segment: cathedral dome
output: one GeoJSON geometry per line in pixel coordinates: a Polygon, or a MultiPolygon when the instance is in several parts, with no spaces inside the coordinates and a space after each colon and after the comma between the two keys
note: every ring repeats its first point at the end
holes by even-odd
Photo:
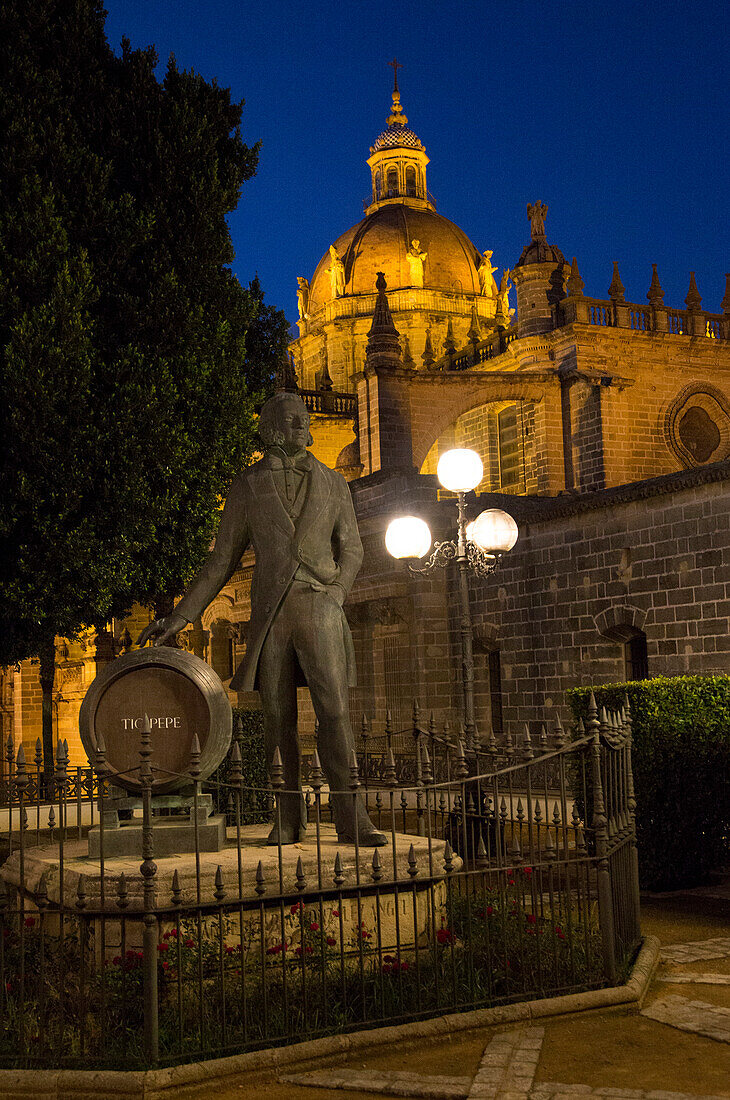
{"type": "MultiPolygon", "coordinates": [[[[414,207],[405,202],[380,206],[335,241],[334,249],[344,265],[344,296],[374,294],[377,274],[381,270],[385,275],[389,291],[414,286],[407,256],[413,240],[418,241],[421,253],[427,253],[423,265],[423,288],[461,294],[479,294],[478,266],[482,258],[475,246],[458,226],[431,209],[414,207]]],[[[311,284],[309,312],[313,313],[332,299],[330,274],[331,258],[329,250],[317,265],[311,284]]]]}

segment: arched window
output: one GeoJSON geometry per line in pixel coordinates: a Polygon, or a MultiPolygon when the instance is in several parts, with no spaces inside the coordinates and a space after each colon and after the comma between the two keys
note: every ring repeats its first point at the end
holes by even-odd
{"type": "Polygon", "coordinates": [[[375,195],[376,201],[380,199],[382,190],[382,174],[379,168],[375,175],[375,195]]]}
{"type": "Polygon", "coordinates": [[[406,170],[406,194],[409,196],[416,196],[417,192],[416,183],[416,172],[414,167],[408,167],[406,170]]]}
{"type": "Polygon", "coordinates": [[[398,176],[397,169],[393,167],[388,170],[387,177],[387,185],[388,197],[397,197],[398,193],[398,176]]]}

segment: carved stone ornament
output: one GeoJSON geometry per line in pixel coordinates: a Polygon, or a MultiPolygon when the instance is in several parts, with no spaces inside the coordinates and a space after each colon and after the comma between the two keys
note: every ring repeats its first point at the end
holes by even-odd
{"type": "Polygon", "coordinates": [[[730,403],[722,392],[704,383],[698,383],[684,388],[671,404],[666,414],[664,428],[667,445],[684,467],[695,467],[724,460],[730,456],[730,403]]]}

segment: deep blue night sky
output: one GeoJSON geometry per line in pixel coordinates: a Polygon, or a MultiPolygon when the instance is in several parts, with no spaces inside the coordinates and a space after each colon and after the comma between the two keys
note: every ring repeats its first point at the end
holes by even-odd
{"type": "Polygon", "coordinates": [[[230,221],[236,256],[234,271],[244,283],[258,271],[268,301],[296,318],[296,275],[310,276],[329,243],[362,217],[362,201],[370,192],[369,172],[364,161],[389,112],[393,56],[404,65],[398,77],[404,110],[431,157],[427,180],[440,212],[464,229],[480,250],[490,247],[499,266],[513,266],[530,235],[524,206],[538,198],[548,203],[547,238],[577,260],[589,295],[605,298],[616,258],[629,300],[645,302],[653,263],[658,263],[667,306],[681,307],[694,269],[705,309],[719,312],[729,255],[727,8],[720,0],[627,2],[507,0],[357,2],[322,0],[108,0],[107,35],[115,49],[125,34],[135,46],[156,45],[163,65],[171,52],[180,64],[231,88],[234,99],[246,99],[242,128],[246,142],[263,141],[257,176],[244,186],[241,201],[230,221]]]}

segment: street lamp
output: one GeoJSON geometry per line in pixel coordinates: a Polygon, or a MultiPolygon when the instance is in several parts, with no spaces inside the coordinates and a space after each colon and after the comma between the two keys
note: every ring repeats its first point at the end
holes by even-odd
{"type": "Polygon", "coordinates": [[[499,509],[485,510],[469,523],[466,514],[466,493],[478,486],[482,479],[483,467],[479,455],[472,450],[457,448],[444,453],[438,461],[437,476],[444,488],[457,494],[458,522],[457,539],[436,543],[428,561],[422,566],[414,565],[415,560],[424,558],[431,546],[431,532],[424,520],[411,516],[403,516],[391,521],[385,535],[386,548],[393,557],[407,560],[409,571],[415,574],[425,574],[454,560],[458,567],[464,725],[466,747],[473,751],[475,733],[474,696],[473,634],[468,592],[468,573],[470,569],[478,576],[487,577],[498,567],[502,555],[512,549],[518,537],[517,524],[510,515],[499,509]]]}

